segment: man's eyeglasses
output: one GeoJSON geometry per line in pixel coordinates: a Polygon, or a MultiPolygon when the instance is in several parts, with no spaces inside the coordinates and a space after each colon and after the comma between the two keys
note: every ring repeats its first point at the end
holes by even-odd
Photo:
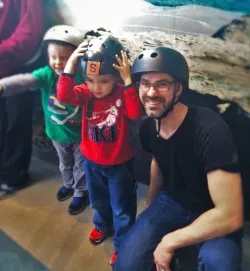
{"type": "Polygon", "coordinates": [[[177,82],[178,81],[162,81],[154,83],[149,83],[151,82],[140,80],[142,81],[140,81],[136,83],[138,88],[142,91],[148,92],[151,87],[153,87],[156,92],[165,92],[169,90],[171,85],[177,82]]]}

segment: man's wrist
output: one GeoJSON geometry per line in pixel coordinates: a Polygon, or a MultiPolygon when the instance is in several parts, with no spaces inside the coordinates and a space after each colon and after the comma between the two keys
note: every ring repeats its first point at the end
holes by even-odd
{"type": "Polygon", "coordinates": [[[171,237],[170,235],[172,234],[167,234],[169,235],[165,235],[162,240],[163,246],[166,249],[170,252],[174,252],[177,248],[176,249],[176,245],[174,241],[171,237]]]}

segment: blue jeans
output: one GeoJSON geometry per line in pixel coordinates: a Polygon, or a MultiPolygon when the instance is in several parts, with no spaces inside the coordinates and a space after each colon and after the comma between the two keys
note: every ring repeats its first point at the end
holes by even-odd
{"type": "MultiPolygon", "coordinates": [[[[160,192],[149,207],[138,217],[137,221],[128,232],[120,249],[117,260],[114,267],[114,271],[150,271],[154,270],[154,264],[153,253],[157,245],[165,235],[190,224],[197,218],[198,214],[195,215],[183,208],[168,195],[167,192],[160,192]]],[[[238,231],[226,236],[206,241],[198,245],[199,255],[197,270],[202,271],[237,271],[241,270],[241,260],[242,256],[241,239],[241,231],[238,231]]]]}
{"type": "Polygon", "coordinates": [[[91,207],[94,209],[93,222],[96,228],[100,230],[109,230],[114,229],[114,247],[115,251],[118,251],[124,235],[135,221],[137,208],[136,199],[136,184],[132,172],[132,161],[118,165],[112,166],[104,166],[96,164],[86,159],[84,165],[84,169],[86,176],[87,185],[89,193],[91,207]]]}
{"type": "Polygon", "coordinates": [[[74,189],[74,197],[82,197],[84,193],[86,193],[87,188],[86,187],[85,175],[83,169],[84,157],[80,150],[80,144],[72,144],[68,143],[60,142],[53,140],[52,142],[57,152],[59,159],[59,168],[62,176],[63,184],[65,187],[74,189]]]}

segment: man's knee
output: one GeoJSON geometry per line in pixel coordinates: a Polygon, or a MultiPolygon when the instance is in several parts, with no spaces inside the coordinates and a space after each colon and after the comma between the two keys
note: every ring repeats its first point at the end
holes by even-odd
{"type": "Polygon", "coordinates": [[[206,270],[210,271],[240,271],[241,262],[240,257],[239,255],[228,253],[227,251],[219,249],[215,247],[212,249],[206,250],[200,253],[198,264],[198,271],[202,271],[206,270]]]}
{"type": "Polygon", "coordinates": [[[115,271],[131,271],[150,270],[150,268],[153,264],[153,254],[154,248],[151,243],[151,239],[146,236],[146,232],[144,231],[139,232],[138,225],[134,225],[128,232],[124,237],[122,245],[119,250],[118,253],[117,261],[115,265],[115,271]]]}
{"type": "Polygon", "coordinates": [[[113,271],[133,271],[139,270],[137,264],[135,260],[135,257],[130,257],[129,261],[128,258],[127,260],[124,254],[120,254],[119,252],[116,263],[115,263],[113,271]]]}
{"type": "Polygon", "coordinates": [[[114,267],[114,271],[140,271],[151,270],[154,265],[153,259],[153,251],[151,254],[152,256],[150,256],[145,251],[145,254],[142,250],[134,251],[133,249],[132,254],[130,249],[126,249],[126,251],[122,250],[119,251],[118,255],[117,260],[114,267]]]}

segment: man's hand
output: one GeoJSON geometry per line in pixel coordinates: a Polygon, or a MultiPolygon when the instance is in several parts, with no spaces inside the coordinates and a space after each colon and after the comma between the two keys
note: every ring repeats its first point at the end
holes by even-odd
{"type": "Polygon", "coordinates": [[[170,268],[170,266],[174,253],[173,249],[168,246],[168,242],[167,237],[166,235],[159,244],[154,252],[154,261],[156,265],[157,269],[157,271],[171,271],[170,268]]]}
{"type": "Polygon", "coordinates": [[[123,81],[124,81],[124,85],[127,86],[131,84],[132,83],[130,71],[130,63],[127,56],[126,52],[124,52],[123,50],[121,51],[122,59],[117,55],[116,54],[116,58],[120,66],[113,64],[113,67],[120,72],[120,75],[123,81]]]}
{"type": "Polygon", "coordinates": [[[85,41],[78,46],[78,47],[72,54],[68,60],[66,65],[64,69],[64,73],[74,74],[75,72],[75,68],[79,58],[80,57],[84,56],[85,51],[87,50],[86,45],[86,41],[85,41]]]}

